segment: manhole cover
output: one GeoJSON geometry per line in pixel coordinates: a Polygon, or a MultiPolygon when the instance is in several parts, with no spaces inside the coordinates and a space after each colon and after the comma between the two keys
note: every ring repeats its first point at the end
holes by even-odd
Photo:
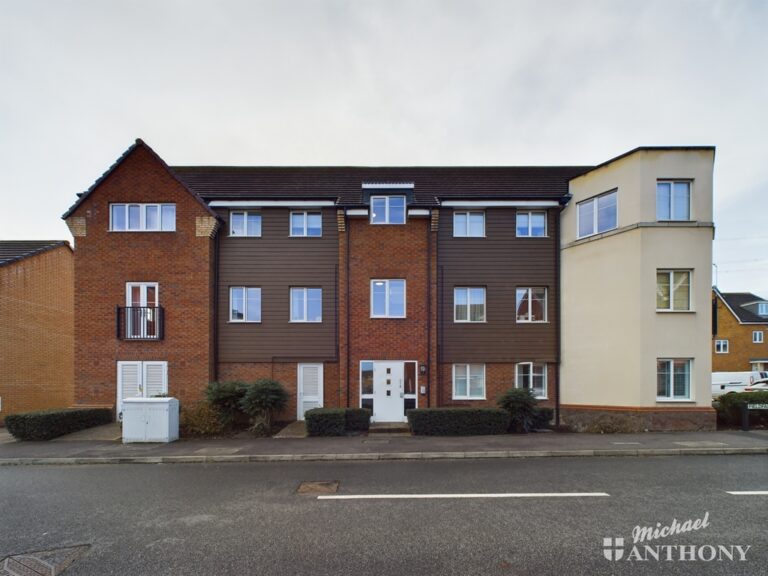
{"type": "Polygon", "coordinates": [[[26,553],[7,557],[0,561],[0,576],[56,576],[62,573],[88,550],[88,545],[79,546],[48,550],[26,553]]]}
{"type": "Polygon", "coordinates": [[[296,492],[299,494],[322,494],[335,493],[338,491],[339,481],[305,481],[300,484],[296,492]]]}

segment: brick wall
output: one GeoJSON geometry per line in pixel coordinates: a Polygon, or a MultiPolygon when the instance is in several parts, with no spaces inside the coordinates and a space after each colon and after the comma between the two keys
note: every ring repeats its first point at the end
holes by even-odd
{"type": "Polygon", "coordinates": [[[717,334],[712,341],[712,372],[733,371],[749,371],[753,370],[750,360],[757,358],[768,358],[768,323],[761,325],[752,324],[746,325],[741,325],[720,298],[716,298],[717,306],[717,334]],[[729,352],[725,354],[719,354],[715,352],[715,339],[725,339],[729,341],[729,352]],[[752,342],[752,332],[758,330],[763,331],[763,344],[756,344],[752,342]]]}
{"type": "Polygon", "coordinates": [[[75,250],[75,367],[75,404],[114,406],[116,399],[116,361],[121,360],[167,360],[169,392],[183,402],[200,398],[204,387],[213,377],[213,269],[214,241],[209,234],[209,225],[199,236],[200,219],[211,215],[168,171],[165,165],[145,145],[138,145],[83,202],[72,216],[85,219],[85,236],[77,236],[75,250]],[[116,338],[116,306],[126,306],[126,282],[159,282],[159,303],[165,310],[165,339],[160,341],[124,341],[116,338]],[[176,203],[176,232],[109,232],[109,205],[116,202],[176,203]]]}
{"type": "Polygon", "coordinates": [[[0,424],[8,414],[41,409],[72,406],[73,400],[73,355],[74,351],[73,302],[73,255],[69,247],[62,246],[34,256],[0,267],[0,399],[2,403],[0,410],[0,424]]]}

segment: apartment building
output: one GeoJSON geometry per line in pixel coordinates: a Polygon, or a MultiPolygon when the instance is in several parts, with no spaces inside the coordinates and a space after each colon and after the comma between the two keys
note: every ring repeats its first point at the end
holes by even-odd
{"type": "MultiPolygon", "coordinates": [[[[628,341],[638,373],[613,385],[625,390],[598,399],[594,372],[577,363],[563,363],[572,338],[619,346],[620,340],[598,323],[581,320],[581,303],[592,308],[615,295],[589,291],[589,281],[604,269],[573,277],[574,266],[594,266],[593,258],[571,264],[571,254],[582,255],[582,244],[615,249],[605,230],[589,238],[573,238],[577,204],[585,200],[607,171],[625,174],[614,186],[623,201],[654,205],[662,179],[689,181],[692,198],[710,204],[708,220],[696,208],[698,221],[663,221],[656,227],[705,253],[686,263],[671,261],[654,272],[667,248],[646,233],[642,244],[610,256],[652,275],[623,300],[623,314],[662,315],[655,307],[639,313],[662,270],[695,270],[689,298],[696,303],[707,280],[700,260],[711,253],[711,188],[713,148],[639,149],[626,157],[630,164],[649,155],[663,160],[622,173],[620,158],[600,167],[170,167],[140,139],[63,215],[76,239],[76,402],[120,407],[122,397],[169,392],[185,401],[199,398],[208,381],[273,377],[291,391],[291,404],[283,418],[302,418],[305,410],[318,406],[362,406],[372,409],[375,421],[403,421],[408,408],[438,406],[493,406],[499,394],[513,386],[531,388],[542,403],[559,409],[562,398],[580,423],[594,406],[668,412],[665,400],[654,395],[660,358],[689,358],[692,383],[710,363],[709,343],[702,347],[693,332],[709,321],[708,308],[689,310],[674,329],[695,342],[689,350],[651,349],[639,335],[628,341]],[[583,326],[565,334],[566,313],[583,326]],[[569,292],[587,299],[566,305],[569,292]]],[[[705,414],[693,422],[686,413],[680,426],[712,427],[701,396],[673,399],[705,414]]],[[[621,219],[645,220],[646,213],[626,210],[621,219]]],[[[647,325],[641,335],[648,340],[659,326],[647,325]]],[[[678,409],[658,425],[668,426],[682,411],[678,409]]]]}
{"type": "Polygon", "coordinates": [[[768,371],[768,342],[765,337],[768,332],[768,300],[749,292],[725,293],[714,287],[712,292],[714,320],[712,333],[713,367],[714,372],[749,371],[768,371]]]}

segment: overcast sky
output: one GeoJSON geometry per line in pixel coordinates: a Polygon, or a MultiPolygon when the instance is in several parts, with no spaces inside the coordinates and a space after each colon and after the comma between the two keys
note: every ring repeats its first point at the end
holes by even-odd
{"type": "Polygon", "coordinates": [[[766,0],[560,1],[274,1],[70,1],[0,0],[0,239],[71,238],[60,214],[139,136],[171,164],[312,165],[521,165],[596,164],[640,145],[716,145],[715,178],[716,259],[720,288],[726,291],[752,291],[768,298],[768,7],[766,0]]]}

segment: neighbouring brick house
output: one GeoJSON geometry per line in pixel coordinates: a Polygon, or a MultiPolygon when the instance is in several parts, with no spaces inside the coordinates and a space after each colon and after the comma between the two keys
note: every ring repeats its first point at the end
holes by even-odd
{"type": "Polygon", "coordinates": [[[0,424],[10,414],[48,408],[70,407],[73,402],[74,307],[73,288],[74,260],[72,250],[66,241],[0,241],[0,424]]]}
{"type": "Polygon", "coordinates": [[[768,371],[768,301],[752,293],[744,292],[721,292],[714,287],[712,293],[714,307],[716,314],[712,332],[713,372],[749,371],[768,371]]]}
{"type": "MultiPolygon", "coordinates": [[[[656,427],[713,427],[712,407],[704,401],[702,371],[710,369],[710,347],[694,338],[688,350],[639,348],[636,360],[645,368],[629,383],[563,370],[563,353],[571,344],[563,335],[563,320],[580,313],[560,297],[570,289],[562,280],[563,261],[597,247],[599,252],[580,265],[591,272],[571,281],[574,293],[610,286],[615,266],[627,258],[699,275],[696,284],[687,284],[689,300],[698,302],[700,286],[709,286],[708,269],[686,251],[711,255],[712,148],[641,148],[597,167],[170,167],[139,139],[63,216],[76,239],[76,403],[115,406],[128,396],[168,392],[186,402],[200,398],[208,380],[277,378],[291,391],[291,404],[282,418],[302,418],[305,410],[318,405],[370,407],[377,421],[403,421],[407,408],[438,406],[492,406],[501,392],[513,386],[530,387],[544,404],[559,408],[566,384],[573,393],[567,405],[577,424],[605,410],[664,412],[656,427]],[[576,218],[573,193],[599,196],[620,186],[602,187],[636,164],[644,166],[646,178],[658,168],[657,179],[632,182],[627,207],[646,194],[652,204],[673,176],[688,184],[687,199],[699,208],[695,220],[667,217],[640,242],[650,242],[645,255],[622,246],[625,238],[633,239],[641,212],[617,212],[617,203],[592,207],[596,229],[564,245],[562,225],[576,218]],[[684,241],[675,261],[666,262],[657,243],[672,233],[684,241]],[[662,378],[673,390],[654,394],[662,378]],[[676,377],[666,372],[679,355],[676,377]],[[605,387],[606,399],[592,398],[605,387]],[[646,164],[658,155],[663,165],[646,164]]],[[[581,350],[584,358],[610,353],[618,338],[582,322],[581,340],[594,343],[594,350],[581,350]]],[[[672,332],[686,337],[710,319],[708,306],[680,317],[672,332]]],[[[654,294],[661,276],[644,270],[638,292],[654,294]]],[[[636,309],[648,303],[639,299],[624,304],[636,309]]],[[[650,301],[652,315],[663,315],[650,301]]]]}

